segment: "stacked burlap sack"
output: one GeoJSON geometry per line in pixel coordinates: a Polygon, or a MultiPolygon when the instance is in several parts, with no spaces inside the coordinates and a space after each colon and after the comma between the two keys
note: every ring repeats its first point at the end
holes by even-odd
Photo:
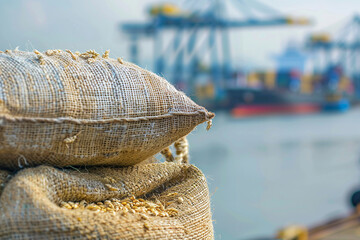
{"type": "Polygon", "coordinates": [[[213,231],[208,190],[205,177],[200,170],[188,163],[188,146],[185,137],[199,124],[205,122],[211,123],[214,114],[197,105],[162,78],[122,59],[110,59],[108,50],[101,56],[93,50],[80,54],[69,51],[49,50],[44,52],[0,51],[0,239],[213,239],[213,231]],[[166,162],[157,162],[152,156],[160,151],[165,156],[166,162]],[[174,143],[175,157],[168,146],[174,143]]]}

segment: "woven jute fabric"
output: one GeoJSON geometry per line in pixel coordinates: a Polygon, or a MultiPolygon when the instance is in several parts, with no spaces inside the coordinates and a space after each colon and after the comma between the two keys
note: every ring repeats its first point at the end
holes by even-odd
{"type": "Polygon", "coordinates": [[[122,166],[133,165],[153,155],[193,130],[196,125],[211,119],[214,115],[196,104],[182,92],[178,91],[164,79],[131,63],[109,58],[107,52],[102,57],[93,51],[89,51],[83,54],[75,54],[70,51],[49,50],[44,53],[15,51],[0,52],[0,167],[13,169],[44,164],[55,166],[84,165],[117,165],[122,166]]]}
{"type": "Polygon", "coordinates": [[[11,173],[9,171],[3,170],[0,169],[0,196],[1,194],[3,189],[6,183],[11,176],[11,173]]]}
{"type": "Polygon", "coordinates": [[[8,181],[0,197],[0,239],[213,239],[213,231],[208,190],[205,177],[197,168],[189,164],[167,163],[142,164],[126,167],[91,167],[80,169],[59,169],[48,166],[42,166],[21,170],[8,181]],[[145,217],[139,213],[129,213],[124,215],[119,212],[112,213],[91,211],[87,209],[67,209],[59,207],[62,201],[78,202],[84,200],[91,203],[114,198],[123,199],[131,196],[140,197],[148,201],[160,201],[168,208],[176,209],[178,215],[170,217],[150,216],[145,217]],[[107,184],[111,184],[113,190],[109,190],[107,184]],[[108,179],[113,179],[110,183],[108,179]]]}

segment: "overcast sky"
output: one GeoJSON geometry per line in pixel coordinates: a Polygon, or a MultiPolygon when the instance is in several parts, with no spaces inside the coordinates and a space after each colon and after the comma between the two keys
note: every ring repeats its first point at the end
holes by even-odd
{"type": "MultiPolygon", "coordinates": [[[[84,51],[90,49],[94,49],[100,52],[110,48],[112,57],[128,57],[128,40],[119,31],[119,24],[124,21],[137,20],[146,20],[146,6],[159,1],[151,0],[75,0],[0,0],[0,26],[1,32],[0,49],[12,49],[19,46],[21,50],[28,50],[67,49],[84,51]]],[[[284,27],[236,30],[231,32],[231,44],[233,55],[233,60],[236,64],[266,66],[270,65],[271,55],[279,53],[289,41],[301,42],[309,32],[317,30],[335,32],[354,14],[360,11],[360,1],[350,0],[301,0],[271,0],[263,2],[287,15],[310,17],[314,22],[313,26],[301,27],[284,27]]],[[[148,63],[151,59],[151,52],[148,45],[142,48],[143,53],[142,60],[148,63]]]]}

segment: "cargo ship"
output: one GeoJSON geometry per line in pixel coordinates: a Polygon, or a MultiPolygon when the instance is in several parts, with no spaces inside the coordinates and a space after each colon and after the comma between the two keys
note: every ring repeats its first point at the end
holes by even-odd
{"type": "Polygon", "coordinates": [[[321,107],[324,101],[324,97],[321,95],[310,95],[285,91],[268,90],[249,88],[234,88],[230,89],[227,89],[227,99],[232,116],[237,117],[252,116],[274,114],[300,114],[317,112],[321,110],[321,107]]]}
{"type": "Polygon", "coordinates": [[[305,67],[307,60],[307,55],[295,46],[289,45],[284,52],[275,57],[277,72],[255,73],[249,74],[247,79],[240,82],[240,86],[233,86],[226,88],[227,102],[230,108],[232,116],[239,117],[275,114],[305,114],[323,111],[341,112],[346,111],[349,107],[349,97],[344,95],[351,87],[349,81],[343,73],[343,69],[338,65],[330,65],[323,74],[315,73],[311,74],[305,74],[305,67]]]}
{"type": "Polygon", "coordinates": [[[231,88],[226,91],[228,106],[231,112],[231,115],[235,117],[240,117],[264,115],[277,114],[307,114],[322,111],[340,111],[338,112],[346,111],[349,107],[349,102],[347,99],[340,95],[325,93],[309,94],[305,94],[287,91],[271,90],[248,88],[231,88]]]}

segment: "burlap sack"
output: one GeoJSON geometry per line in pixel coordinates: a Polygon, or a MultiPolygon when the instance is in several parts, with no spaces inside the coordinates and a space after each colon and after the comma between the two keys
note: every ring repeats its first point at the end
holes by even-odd
{"type": "Polygon", "coordinates": [[[214,114],[197,105],[162,78],[133,64],[108,58],[108,51],[102,57],[93,51],[89,51],[83,54],[74,54],[70,51],[50,50],[44,53],[13,51],[0,52],[0,166],[10,169],[46,164],[55,166],[82,165],[133,165],[153,155],[188,133],[197,125],[212,118],[214,114]]]}
{"type": "Polygon", "coordinates": [[[187,164],[170,163],[163,163],[143,164],[121,168],[94,167],[85,169],[63,170],[47,166],[40,166],[19,171],[6,185],[0,198],[0,239],[213,239],[213,231],[209,199],[209,194],[204,175],[194,166],[187,164]],[[114,198],[123,199],[133,195],[149,201],[159,201],[168,209],[175,209],[177,216],[152,216],[140,213],[102,212],[85,209],[68,209],[58,206],[64,201],[79,202],[83,200],[90,202],[96,202],[114,198]]]}

